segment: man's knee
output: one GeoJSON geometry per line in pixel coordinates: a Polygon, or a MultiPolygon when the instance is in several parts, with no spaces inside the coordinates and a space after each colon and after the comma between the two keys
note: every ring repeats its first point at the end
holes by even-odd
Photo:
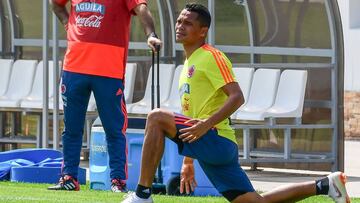
{"type": "Polygon", "coordinates": [[[147,122],[149,122],[159,124],[163,122],[166,122],[166,117],[168,117],[167,113],[161,109],[159,108],[155,108],[157,109],[153,109],[148,115],[147,118],[147,122]]]}
{"type": "Polygon", "coordinates": [[[164,109],[160,109],[158,108],[153,110],[149,113],[147,117],[146,130],[151,131],[156,130],[154,131],[162,132],[164,136],[166,136],[170,138],[173,138],[176,134],[176,129],[174,117],[173,112],[168,111],[164,109]]]}

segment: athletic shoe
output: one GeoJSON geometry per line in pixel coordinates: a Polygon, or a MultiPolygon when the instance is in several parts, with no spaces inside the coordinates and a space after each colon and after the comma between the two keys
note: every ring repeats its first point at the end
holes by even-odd
{"type": "Polygon", "coordinates": [[[153,203],[153,200],[151,196],[149,198],[145,199],[143,199],[137,196],[135,192],[132,192],[130,193],[129,194],[125,196],[127,197],[120,203],[153,203]]]}
{"type": "Polygon", "coordinates": [[[114,192],[120,192],[127,193],[128,191],[128,189],[127,189],[125,181],[118,179],[112,179],[111,184],[111,190],[114,192]]]}
{"type": "Polygon", "coordinates": [[[79,191],[80,189],[79,183],[78,183],[77,179],[73,178],[72,176],[66,175],[64,176],[62,176],[57,184],[53,186],[48,187],[48,190],[62,190],[75,191],[79,191]]]}
{"type": "Polygon", "coordinates": [[[328,195],[337,203],[350,203],[350,199],[347,193],[345,185],[346,181],[346,176],[344,173],[340,172],[336,172],[329,175],[328,174],[329,184],[329,190],[328,195]]]}

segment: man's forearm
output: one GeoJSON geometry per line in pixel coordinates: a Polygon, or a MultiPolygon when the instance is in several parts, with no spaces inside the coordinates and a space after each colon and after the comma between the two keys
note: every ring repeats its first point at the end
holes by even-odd
{"type": "MultiPolygon", "coordinates": [[[[243,96],[241,91],[239,88],[239,91],[234,91],[230,94],[228,98],[222,107],[210,117],[208,118],[206,122],[209,127],[210,128],[214,126],[223,120],[230,117],[230,115],[240,107],[244,102],[243,96]]],[[[238,83],[234,83],[230,85],[235,87],[237,84],[238,83]]]]}
{"type": "Polygon", "coordinates": [[[134,10],[137,15],[139,18],[143,27],[144,31],[144,32],[148,37],[151,33],[155,32],[155,28],[153,19],[151,14],[148,8],[145,4],[139,4],[134,10]]]}
{"type": "Polygon", "coordinates": [[[69,17],[69,14],[65,6],[61,6],[57,4],[53,1],[52,2],[52,9],[54,13],[55,13],[57,17],[63,25],[67,25],[69,17]]]}

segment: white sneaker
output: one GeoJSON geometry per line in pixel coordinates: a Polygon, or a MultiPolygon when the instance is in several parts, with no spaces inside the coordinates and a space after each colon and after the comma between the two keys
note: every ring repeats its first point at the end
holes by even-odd
{"type": "Polygon", "coordinates": [[[346,176],[344,173],[340,172],[335,172],[327,176],[329,180],[329,190],[328,195],[337,203],[350,203],[350,199],[347,193],[345,185],[346,181],[346,176]]]}
{"type": "Polygon", "coordinates": [[[130,193],[124,197],[127,197],[120,203],[153,203],[152,197],[150,196],[149,198],[145,199],[143,199],[137,196],[135,192],[132,192],[130,193]]]}

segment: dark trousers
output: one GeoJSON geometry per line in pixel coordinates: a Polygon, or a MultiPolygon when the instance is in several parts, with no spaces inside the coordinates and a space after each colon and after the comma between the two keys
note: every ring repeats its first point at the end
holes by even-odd
{"type": "Polygon", "coordinates": [[[127,180],[127,151],[125,134],[127,126],[127,115],[123,91],[124,87],[123,80],[119,79],[75,73],[63,71],[61,90],[62,90],[62,98],[64,102],[64,118],[65,128],[62,136],[64,159],[64,163],[63,174],[71,175],[76,178],[80,159],[80,155],[82,144],[82,139],[86,113],[91,91],[93,91],[97,106],[97,109],[105,131],[109,156],[110,178],[118,178],[123,180],[127,180]]]}

